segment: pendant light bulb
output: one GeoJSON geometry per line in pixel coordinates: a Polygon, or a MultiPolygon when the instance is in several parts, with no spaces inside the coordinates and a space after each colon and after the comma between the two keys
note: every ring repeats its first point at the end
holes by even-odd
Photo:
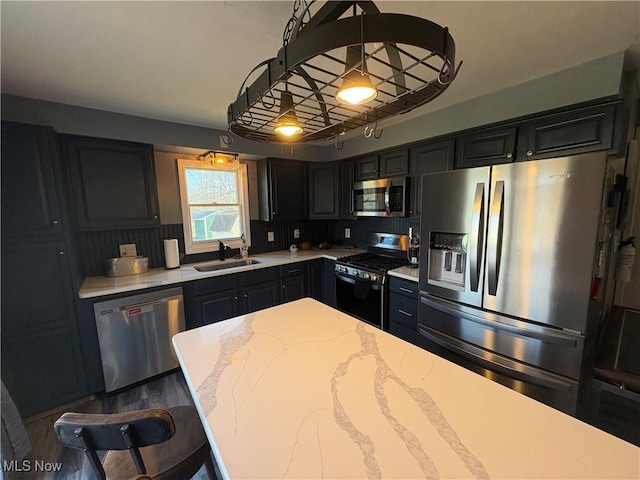
{"type": "Polygon", "coordinates": [[[347,48],[345,72],[349,71],[343,78],[342,86],[337,91],[335,95],[336,100],[341,104],[358,105],[364,104],[373,100],[377,97],[378,91],[372,83],[367,72],[366,65],[362,60],[362,45],[352,46],[347,48]],[[354,69],[354,66],[361,61],[361,71],[354,69]]]}
{"type": "Polygon", "coordinates": [[[280,102],[280,116],[274,129],[276,133],[285,137],[293,137],[303,132],[303,128],[297,118],[294,108],[292,95],[287,89],[281,93],[280,102]]]}

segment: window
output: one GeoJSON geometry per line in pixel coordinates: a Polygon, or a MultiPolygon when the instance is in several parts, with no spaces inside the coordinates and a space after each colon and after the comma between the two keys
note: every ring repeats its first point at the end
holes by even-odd
{"type": "Polygon", "coordinates": [[[178,159],[178,165],[186,254],[218,251],[219,240],[233,248],[239,248],[241,244],[241,236],[244,232],[246,245],[250,247],[250,240],[246,165],[240,164],[239,168],[232,170],[215,166],[203,161],[178,159]]]}

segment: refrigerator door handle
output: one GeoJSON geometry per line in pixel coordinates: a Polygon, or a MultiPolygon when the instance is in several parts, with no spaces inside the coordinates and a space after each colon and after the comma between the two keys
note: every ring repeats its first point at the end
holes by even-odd
{"type": "Polygon", "coordinates": [[[504,181],[497,181],[495,184],[495,190],[489,214],[488,243],[488,294],[494,296],[496,295],[500,270],[504,215],[504,181]]]}
{"type": "Polygon", "coordinates": [[[471,222],[471,233],[469,241],[470,261],[470,287],[471,291],[477,292],[478,290],[481,265],[482,253],[484,245],[484,195],[485,183],[477,183],[474,197],[473,210],[471,222]]]}
{"type": "MultiPolygon", "coordinates": [[[[497,318],[486,318],[486,316],[477,315],[469,311],[468,307],[459,307],[451,302],[435,298],[431,296],[426,297],[421,295],[420,298],[421,303],[429,307],[451,316],[458,317],[519,337],[529,337],[547,343],[565,347],[574,348],[578,348],[578,339],[574,335],[541,327],[545,331],[536,331],[515,325],[512,325],[502,322],[497,318]]],[[[494,314],[486,314],[492,317],[499,317],[494,314]]],[[[477,313],[483,314],[482,310],[477,313]]]]}
{"type": "Polygon", "coordinates": [[[423,325],[418,325],[419,334],[434,343],[454,353],[469,359],[478,365],[516,380],[548,388],[562,392],[571,392],[573,385],[569,382],[552,374],[543,371],[474,346],[438,331],[423,325]]]}

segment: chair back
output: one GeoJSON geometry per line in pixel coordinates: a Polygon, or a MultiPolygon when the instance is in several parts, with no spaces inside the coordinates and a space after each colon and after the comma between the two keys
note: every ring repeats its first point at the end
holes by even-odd
{"type": "Polygon", "coordinates": [[[105,475],[104,470],[96,453],[97,450],[129,450],[139,473],[145,475],[146,469],[138,448],[165,442],[175,434],[175,426],[173,418],[168,411],[161,409],[144,410],[112,414],[85,414],[68,412],[62,415],[54,424],[54,429],[62,444],[68,447],[82,449],[87,455],[99,478],[104,479],[105,475]]]}

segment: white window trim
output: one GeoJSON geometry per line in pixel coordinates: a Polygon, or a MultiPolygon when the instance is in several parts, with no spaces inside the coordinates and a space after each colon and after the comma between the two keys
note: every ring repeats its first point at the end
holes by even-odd
{"type": "MultiPolygon", "coordinates": [[[[187,199],[186,178],[185,172],[188,167],[203,168],[202,162],[198,160],[177,159],[178,165],[178,174],[183,223],[185,250],[185,254],[191,254],[211,252],[215,252],[219,250],[219,240],[192,242],[191,220],[189,206],[187,199]]],[[[251,244],[250,224],[247,165],[241,163],[238,170],[238,191],[240,194],[239,203],[241,207],[244,227],[245,243],[248,248],[251,244]]],[[[243,242],[238,238],[219,239],[231,248],[240,248],[243,242]]]]}

